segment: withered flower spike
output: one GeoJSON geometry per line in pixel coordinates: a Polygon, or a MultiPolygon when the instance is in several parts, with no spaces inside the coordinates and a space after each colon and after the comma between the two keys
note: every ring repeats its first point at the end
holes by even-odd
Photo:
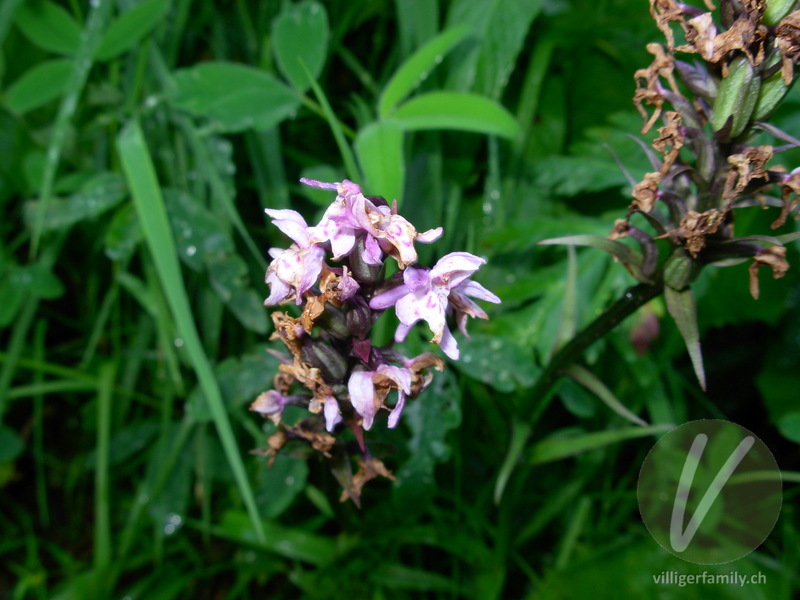
{"type": "Polygon", "coordinates": [[[776,44],[782,55],[782,66],[781,71],[784,82],[787,86],[792,83],[794,71],[794,64],[800,57],[800,10],[796,10],[784,18],[778,25],[775,32],[776,38],[776,44]]]}
{"type": "Polygon", "coordinates": [[[779,216],[771,225],[771,229],[776,229],[784,224],[787,218],[798,205],[798,196],[800,193],[800,170],[796,169],[788,174],[781,184],[783,205],[779,216]]]}
{"type": "Polygon", "coordinates": [[[733,154],[728,157],[728,162],[732,167],[727,176],[722,196],[726,206],[730,206],[734,199],[745,190],[752,180],[763,179],[767,184],[768,178],[766,163],[773,157],[773,148],[768,145],[747,148],[743,153],[733,154]]]}
{"type": "Polygon", "coordinates": [[[652,172],[644,175],[643,179],[634,188],[632,192],[634,199],[629,210],[629,215],[635,212],[650,213],[659,197],[660,193],[658,186],[662,176],[660,172],[652,172]]]}
{"type": "Polygon", "coordinates": [[[645,87],[649,88],[661,77],[665,78],[674,92],[679,93],[677,85],[673,75],[674,63],[674,57],[666,53],[661,45],[657,43],[649,43],[646,47],[649,52],[655,56],[654,60],[652,64],[646,68],[637,70],[634,74],[634,80],[644,79],[647,83],[645,87]]]}
{"type": "Polygon", "coordinates": [[[754,258],[754,262],[749,266],[750,291],[753,298],[757,300],[759,297],[759,292],[758,271],[761,266],[769,266],[772,270],[774,280],[783,277],[789,269],[789,265],[785,258],[786,252],[786,248],[782,246],[772,246],[761,250],[754,258]]]}
{"type": "Polygon", "coordinates": [[[681,148],[683,147],[685,139],[682,129],[682,119],[680,113],[673,111],[667,111],[664,116],[666,124],[662,127],[658,129],[659,137],[652,143],[652,147],[665,156],[663,164],[660,170],[662,176],[666,175],[678,157],[681,148]]]}
{"type": "Polygon", "coordinates": [[[670,26],[670,22],[678,22],[682,24],[684,20],[684,7],[673,0],[650,0],[650,14],[656,22],[657,26],[666,37],[669,49],[674,48],[674,35],[670,26]]]}
{"type": "Polygon", "coordinates": [[[690,210],[685,215],[678,228],[660,237],[668,237],[678,242],[695,258],[705,246],[707,236],[717,233],[728,215],[727,209],[722,211],[714,208],[702,213],[690,210]]]}

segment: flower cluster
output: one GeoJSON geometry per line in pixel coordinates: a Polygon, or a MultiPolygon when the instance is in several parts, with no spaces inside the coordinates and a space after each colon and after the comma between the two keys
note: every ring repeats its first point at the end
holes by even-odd
{"type": "Polygon", "coordinates": [[[406,402],[420,394],[432,381],[431,369],[442,371],[445,362],[433,352],[407,358],[390,347],[373,347],[369,332],[382,311],[393,307],[400,322],[393,339],[403,342],[414,323],[425,321],[433,334],[433,340],[451,360],[459,357],[458,345],[447,324],[447,315],[452,314],[461,332],[466,335],[466,317],[488,318],[472,298],[499,304],[499,298],[470,278],[485,261],[464,251],[444,255],[431,269],[417,265],[416,243],[431,243],[442,235],[441,227],[421,233],[382,198],[365,196],[358,185],[350,181],[330,183],[301,179],[308,186],[336,191],[337,195],[317,225],[311,227],[298,212],[286,209],[266,211],[276,226],[294,242],[288,249],[270,249],[272,260],[265,277],[271,291],[265,305],[294,304],[301,308],[297,317],[281,311],[272,314],[276,330],[272,338],[281,340],[289,353],[275,353],[282,363],[270,390],[260,395],[250,408],[279,424],[279,431],[269,439],[267,454],[273,456],[290,440],[301,440],[330,458],[336,453],[334,432],[351,430],[365,458],[356,477],[336,473],[348,496],[357,501],[362,482],[376,475],[392,476],[367,450],[362,431],[371,429],[381,409],[388,410],[388,428],[397,426],[406,402]],[[287,405],[304,406],[314,415],[290,427],[280,421],[287,405]],[[400,269],[387,278],[385,263],[390,256],[400,269]]]}

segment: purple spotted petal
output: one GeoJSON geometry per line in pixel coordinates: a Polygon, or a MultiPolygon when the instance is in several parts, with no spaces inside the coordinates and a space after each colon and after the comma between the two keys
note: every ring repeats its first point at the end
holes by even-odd
{"type": "Polygon", "coordinates": [[[363,428],[368,431],[371,427],[377,410],[375,406],[374,397],[374,387],[372,377],[373,373],[369,371],[355,371],[351,376],[348,382],[348,389],[350,397],[350,401],[357,413],[363,417],[363,428]]]}
{"type": "Polygon", "coordinates": [[[399,299],[411,293],[407,285],[402,284],[398,286],[380,294],[372,298],[369,303],[370,308],[377,310],[383,310],[395,305],[399,299]]]}
{"type": "Polygon", "coordinates": [[[376,372],[385,376],[393,380],[398,386],[402,390],[406,393],[410,393],[411,380],[412,376],[410,371],[408,369],[386,364],[382,364],[378,368],[376,372]]]}
{"type": "Polygon", "coordinates": [[[407,267],[403,273],[403,281],[410,290],[416,290],[429,284],[430,280],[429,274],[427,269],[414,267],[407,267]]]}
{"type": "Polygon", "coordinates": [[[310,243],[307,223],[300,214],[295,211],[288,209],[265,209],[265,211],[273,220],[273,224],[275,225],[301,247],[307,247],[310,243]]]}

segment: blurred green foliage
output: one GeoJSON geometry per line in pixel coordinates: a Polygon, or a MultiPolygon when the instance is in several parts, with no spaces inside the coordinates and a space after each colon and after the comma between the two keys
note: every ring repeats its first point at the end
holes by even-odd
{"type": "MultiPolygon", "coordinates": [[[[748,294],[746,266],[705,270],[695,287],[709,392],[700,393],[679,334],[657,299],[588,349],[582,361],[597,381],[587,389],[571,378],[560,383],[554,404],[534,423],[520,410],[552,352],[634,283],[608,255],[592,248],[535,247],[542,239],[571,235],[605,235],[627,207],[630,189],[617,160],[636,178],[649,169],[645,155],[633,139],[642,124],[632,107],[633,72],[650,62],[644,44],[660,39],[645,4],[620,0],[313,0],[273,2],[162,0],[6,0],[0,4],[0,257],[0,558],[0,596],[12,598],[586,598],[796,598],[799,541],[795,486],[787,483],[782,518],[762,549],[717,571],[765,572],[766,586],[656,587],[651,577],[669,569],[698,574],[704,569],[669,556],[650,538],[638,515],[634,484],[643,459],[658,434],[670,425],[697,418],[725,418],[748,426],[771,447],[790,480],[798,481],[800,297],[797,247],[788,251],[793,268],[781,281],[763,280],[759,302],[748,294]],[[338,483],[320,460],[282,455],[272,467],[247,451],[263,446],[270,430],[246,406],[269,385],[278,362],[264,351],[271,325],[261,304],[267,250],[287,243],[263,216],[263,207],[293,207],[311,218],[328,200],[296,183],[301,176],[357,180],[367,193],[396,198],[418,230],[444,225],[443,241],[420,249],[422,262],[459,249],[489,258],[481,282],[505,300],[462,346],[464,358],[408,408],[399,429],[370,431],[371,445],[398,477],[366,486],[360,510],[339,500],[338,483]],[[662,327],[637,351],[630,339],[655,320],[662,327]],[[520,423],[534,428],[531,438],[514,448],[520,423]],[[500,494],[496,485],[507,455],[514,457],[500,494]],[[622,408],[646,420],[651,429],[633,427],[622,408]]],[[[774,121],[796,136],[800,92],[793,91],[774,121]]],[[[735,226],[741,235],[775,218],[755,209],[735,226]]],[[[406,342],[416,350],[428,349],[422,332],[406,342]]]]}

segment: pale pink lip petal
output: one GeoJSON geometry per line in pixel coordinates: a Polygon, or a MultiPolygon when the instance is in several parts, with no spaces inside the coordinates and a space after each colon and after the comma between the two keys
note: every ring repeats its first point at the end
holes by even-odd
{"type": "Polygon", "coordinates": [[[459,357],[459,352],[456,341],[447,327],[445,325],[440,345],[440,346],[446,355],[453,360],[457,360],[459,357]]]}
{"type": "Polygon", "coordinates": [[[440,238],[443,232],[443,227],[437,227],[437,228],[428,230],[428,231],[417,234],[416,241],[423,243],[431,243],[435,241],[440,238]]]}
{"type": "Polygon", "coordinates": [[[397,327],[394,338],[395,342],[400,343],[404,341],[408,334],[412,326],[408,326],[401,323],[397,327]]]}
{"type": "Polygon", "coordinates": [[[374,397],[374,387],[372,377],[372,372],[364,371],[355,371],[351,376],[348,382],[348,389],[350,397],[350,401],[357,413],[363,417],[363,428],[368,431],[371,427],[377,410],[375,406],[374,397]]]}
{"type": "Polygon", "coordinates": [[[405,401],[405,395],[402,391],[398,391],[398,400],[396,405],[390,413],[388,420],[388,428],[392,429],[396,427],[404,407],[405,401]]]}
{"type": "Polygon", "coordinates": [[[330,396],[326,398],[324,406],[324,413],[326,424],[326,428],[328,432],[332,432],[336,425],[342,421],[342,418],[339,406],[337,400],[333,397],[330,396]]]}
{"type": "Polygon", "coordinates": [[[378,367],[377,372],[391,378],[394,382],[398,384],[399,388],[406,393],[410,393],[411,379],[411,374],[407,369],[387,364],[383,364],[378,367]]]}
{"type": "Polygon", "coordinates": [[[270,296],[265,300],[264,304],[267,306],[272,306],[280,304],[284,300],[289,297],[292,291],[291,287],[282,281],[272,273],[268,273],[266,283],[270,284],[270,296]]]}

